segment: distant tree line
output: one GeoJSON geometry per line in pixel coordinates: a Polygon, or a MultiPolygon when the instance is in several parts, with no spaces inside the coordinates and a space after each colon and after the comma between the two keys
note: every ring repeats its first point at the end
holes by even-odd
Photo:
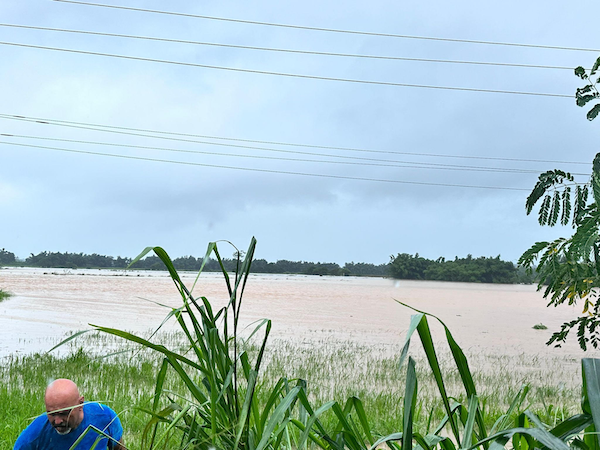
{"type": "Polygon", "coordinates": [[[465,282],[494,283],[512,284],[517,283],[531,283],[533,279],[522,269],[511,262],[503,261],[499,257],[485,257],[473,258],[471,254],[464,258],[456,257],[453,261],[441,257],[436,260],[430,260],[422,257],[418,254],[412,255],[403,253],[390,256],[389,273],[392,277],[400,279],[448,281],[465,282]]]}
{"type": "MultiPolygon", "coordinates": [[[[391,256],[389,264],[347,263],[342,266],[332,263],[280,260],[271,263],[263,259],[254,259],[250,272],[257,273],[356,276],[389,276],[399,279],[453,281],[491,283],[532,283],[530,277],[521,269],[515,266],[512,262],[502,261],[499,256],[492,258],[481,257],[473,258],[470,254],[465,258],[450,260],[442,258],[430,260],[415,254],[400,253],[391,256]]],[[[115,257],[96,254],[49,252],[41,252],[36,255],[32,254],[24,260],[18,260],[12,252],[8,252],[4,248],[0,250],[0,265],[13,265],[48,268],[101,268],[124,269],[130,266],[132,258],[115,257]]],[[[172,260],[176,269],[186,271],[198,271],[204,259],[191,256],[184,256],[172,260]]],[[[157,256],[148,256],[134,264],[130,268],[148,270],[164,270],[165,266],[157,256]]],[[[223,265],[228,272],[235,271],[238,260],[234,257],[222,259],[223,265]]],[[[217,260],[209,259],[202,270],[209,272],[217,272],[221,270],[217,260]]]]}
{"type": "MultiPolygon", "coordinates": [[[[45,251],[37,254],[32,254],[23,261],[17,260],[14,254],[3,249],[0,252],[0,265],[13,265],[48,268],[101,268],[126,269],[132,262],[131,258],[114,257],[96,254],[49,252],[45,251]]],[[[342,267],[336,263],[331,263],[279,260],[275,262],[268,262],[264,259],[255,259],[252,264],[252,273],[264,273],[324,275],[388,276],[388,264],[347,263],[342,267]]],[[[191,256],[186,256],[173,259],[173,264],[177,270],[190,271],[198,271],[204,259],[191,256]]],[[[165,266],[157,256],[149,256],[133,264],[130,268],[148,270],[166,270],[165,266]]],[[[221,261],[228,272],[235,271],[238,262],[237,258],[225,258],[221,261]]],[[[218,262],[210,258],[205,265],[203,270],[209,272],[217,272],[221,270],[218,262]]]]}

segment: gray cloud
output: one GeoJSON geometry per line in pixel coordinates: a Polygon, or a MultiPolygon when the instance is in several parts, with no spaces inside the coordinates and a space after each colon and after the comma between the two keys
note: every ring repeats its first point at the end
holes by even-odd
{"type": "MultiPolygon", "coordinates": [[[[259,239],[259,258],[383,262],[394,252],[418,253],[428,257],[500,254],[514,261],[534,240],[565,234],[570,230],[543,230],[524,211],[524,199],[541,171],[559,167],[576,172],[589,172],[589,166],[400,155],[262,144],[246,144],[284,150],[399,161],[533,170],[530,175],[367,165],[343,165],[264,158],[336,160],[334,156],[303,155],[153,139],[0,119],[0,133],[161,147],[231,155],[192,154],[2,137],[1,141],[193,163],[205,166],[180,165],[0,144],[0,205],[7,220],[0,221],[1,246],[22,255],[47,249],[133,255],[147,245],[162,245],[177,255],[203,253],[207,240],[228,239],[243,247],[253,234],[259,239]],[[524,188],[520,191],[454,188],[410,183],[524,188]],[[320,178],[269,172],[263,170],[327,175],[320,178]],[[351,180],[347,177],[411,182],[401,183],[351,180]],[[257,170],[231,170],[222,166],[257,170]],[[253,159],[233,155],[261,156],[253,159]]],[[[232,138],[413,153],[588,162],[594,157],[597,123],[587,123],[584,111],[570,99],[366,85],[224,71],[4,46],[0,81],[6,88],[0,113],[232,138]]],[[[354,2],[341,9],[336,4],[276,3],[267,1],[256,4],[208,2],[201,5],[172,1],[168,8],[184,12],[256,20],[415,35],[584,47],[595,40],[595,30],[581,28],[576,19],[581,8],[595,8],[591,0],[574,8],[559,4],[506,2],[473,9],[470,2],[438,3],[354,2]]],[[[577,66],[590,64],[597,55],[588,53],[332,34],[136,13],[50,2],[41,6],[25,1],[0,7],[5,22],[248,45],[415,57],[577,66]]],[[[248,69],[416,84],[571,94],[580,84],[570,71],[344,59],[331,57],[281,54],[0,28],[0,40],[248,69]]],[[[131,6],[162,9],[164,2],[134,1],[131,6]]]]}

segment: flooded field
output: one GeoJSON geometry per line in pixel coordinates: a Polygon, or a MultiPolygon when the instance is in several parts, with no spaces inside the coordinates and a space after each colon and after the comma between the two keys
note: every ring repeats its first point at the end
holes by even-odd
{"type": "MultiPolygon", "coordinates": [[[[247,336],[255,322],[265,318],[273,319],[273,327],[265,358],[264,378],[273,382],[283,375],[308,379],[316,403],[357,395],[370,404],[376,405],[382,398],[394,405],[402,404],[402,371],[398,369],[398,358],[413,311],[395,301],[399,301],[435,315],[444,320],[465,352],[480,396],[498,416],[506,410],[521,386],[528,384],[531,390],[529,401],[533,410],[572,415],[579,411],[581,380],[580,361],[582,357],[600,357],[599,351],[582,352],[573,338],[561,349],[548,348],[545,344],[552,332],[579,312],[571,307],[549,308],[534,286],[402,281],[380,278],[328,277],[291,275],[251,275],[248,281],[242,307],[241,334],[247,336]],[[533,326],[542,323],[548,330],[534,330],[533,326]]],[[[0,369],[26,360],[17,357],[36,352],[45,352],[71,333],[90,328],[89,323],[148,334],[159,326],[171,308],[181,306],[181,301],[174,285],[165,272],[128,272],[124,271],[11,268],[0,270],[0,288],[14,294],[0,304],[0,369]]],[[[439,406],[436,384],[415,334],[410,353],[416,360],[421,400],[426,410],[439,406]]],[[[447,376],[447,389],[458,397],[464,389],[447,348],[442,327],[432,319],[430,323],[436,343],[438,360],[447,376]]],[[[93,355],[111,353],[122,342],[105,334],[86,334],[58,350],[62,355],[82,347],[93,355]]],[[[222,275],[206,273],[200,277],[193,292],[208,298],[215,308],[224,306],[229,300],[222,275]]],[[[164,327],[164,333],[154,338],[170,348],[178,348],[182,341],[173,322],[164,327]]],[[[196,274],[183,274],[184,283],[192,288],[196,274]]],[[[45,359],[35,356],[27,360],[30,365],[45,359]]],[[[28,374],[27,384],[37,370],[28,374]]],[[[95,395],[105,395],[101,389],[95,395]]]]}
{"type": "MultiPolygon", "coordinates": [[[[476,354],[482,352],[510,356],[538,355],[577,360],[583,355],[574,339],[560,349],[547,348],[544,343],[562,322],[576,316],[578,310],[572,307],[546,308],[545,302],[533,286],[410,281],[397,281],[382,278],[328,277],[293,275],[260,275],[251,275],[246,288],[242,310],[242,327],[262,318],[273,319],[273,338],[310,343],[322,341],[348,341],[385,348],[395,348],[402,344],[412,310],[398,304],[395,299],[436,315],[445,321],[466,352],[476,354]],[[546,325],[549,330],[534,330],[533,326],[539,323],[546,325]]],[[[0,355],[47,350],[68,333],[88,328],[90,323],[140,332],[157,327],[169,310],[164,306],[176,307],[181,304],[177,291],[166,272],[130,272],[124,271],[13,268],[0,269],[0,287],[14,295],[0,304],[0,355]]],[[[207,297],[216,308],[225,305],[228,298],[222,274],[203,273],[194,288],[194,295],[207,297]]],[[[194,284],[195,274],[183,274],[183,279],[190,288],[194,284]]],[[[433,332],[442,339],[440,327],[434,327],[433,332]]]]}

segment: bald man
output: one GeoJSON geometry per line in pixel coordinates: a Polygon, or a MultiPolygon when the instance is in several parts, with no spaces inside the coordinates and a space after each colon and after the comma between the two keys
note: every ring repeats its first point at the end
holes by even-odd
{"type": "MultiPolygon", "coordinates": [[[[20,435],[15,443],[14,450],[68,450],[91,424],[113,438],[113,440],[103,437],[94,449],[101,450],[121,450],[125,448],[121,446],[123,430],[120,421],[115,412],[107,406],[96,403],[84,403],[84,398],[73,381],[66,379],[58,379],[48,385],[44,397],[46,412],[35,419],[20,435]]],[[[75,449],[80,450],[89,450],[101,435],[90,429],[75,449]]]]}

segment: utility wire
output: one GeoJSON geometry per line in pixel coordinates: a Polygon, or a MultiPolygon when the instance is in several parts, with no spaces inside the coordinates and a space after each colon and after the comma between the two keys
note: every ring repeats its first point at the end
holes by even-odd
{"type": "Polygon", "coordinates": [[[280,76],[292,78],[311,79],[361,84],[376,85],[444,90],[489,93],[552,97],[565,98],[574,99],[573,95],[502,90],[456,87],[448,86],[424,85],[378,81],[352,79],[332,77],[316,76],[279,72],[235,68],[174,61],[112,54],[60,48],[9,42],[0,42],[0,45],[4,45],[48,50],[71,53],[108,57],[131,60],[186,66],[246,73],[280,76]]]}
{"type": "Polygon", "coordinates": [[[255,21],[202,15],[159,10],[112,5],[71,0],[53,0],[57,2],[124,10],[185,17],[239,23],[275,27],[315,31],[385,37],[394,38],[437,41],[476,44],[519,47],[549,49],[560,50],[594,52],[600,52],[599,49],[557,46],[515,43],[448,38],[407,35],[339,29],[307,26],[255,21]]]}
{"type": "Polygon", "coordinates": [[[7,27],[58,32],[132,39],[174,43],[198,45],[250,50],[312,55],[356,58],[386,60],[439,63],[492,66],[545,69],[573,70],[573,67],[561,66],[508,63],[454,60],[402,57],[326,52],[263,47],[238,45],[208,42],[162,38],[146,36],[87,31],[22,25],[0,23],[0,27],[7,27]]]}
{"type": "Polygon", "coordinates": [[[110,157],[125,159],[184,165],[247,171],[252,172],[292,175],[323,178],[343,179],[357,181],[365,181],[389,183],[433,186],[444,187],[453,187],[494,190],[525,191],[529,191],[529,189],[521,188],[505,187],[483,186],[440,183],[420,182],[361,177],[356,177],[298,172],[275,170],[208,164],[142,157],[105,153],[61,148],[0,141],[0,144],[23,147],[51,150],[71,153],[110,157]]]}
{"type": "MultiPolygon", "coordinates": [[[[349,159],[362,160],[363,162],[338,161],[292,158],[264,156],[201,151],[149,146],[80,140],[34,136],[0,133],[0,136],[63,142],[82,144],[98,145],[116,147],[163,151],[190,154],[210,155],[219,156],[279,161],[287,161],[332,164],[354,165],[393,168],[429,169],[446,170],[503,173],[538,174],[540,173],[536,170],[507,168],[489,167],[466,166],[442,164],[387,160],[381,160],[368,158],[344,157],[349,159]]],[[[327,157],[341,157],[337,155],[317,154],[318,156],[327,157]]],[[[571,175],[582,176],[587,176],[590,174],[580,173],[571,173],[571,175]]]]}
{"type": "MultiPolygon", "coordinates": [[[[568,161],[497,157],[491,157],[460,155],[451,155],[409,152],[389,151],[344,147],[327,146],[271,141],[242,139],[236,138],[212,136],[151,130],[145,129],[78,122],[4,114],[0,113],[0,119],[15,120],[41,124],[67,127],[112,133],[139,136],[167,140],[197,143],[204,143],[203,141],[166,137],[170,136],[178,136],[221,140],[239,142],[309,148],[335,150],[350,152],[403,155],[448,158],[518,162],[588,165],[591,163],[568,161]],[[142,133],[149,133],[162,134],[167,136],[158,136],[142,133]]],[[[303,152],[293,152],[299,154],[313,155],[313,153],[303,152]]],[[[250,148],[261,149],[260,147],[248,147],[250,148]]]]}

